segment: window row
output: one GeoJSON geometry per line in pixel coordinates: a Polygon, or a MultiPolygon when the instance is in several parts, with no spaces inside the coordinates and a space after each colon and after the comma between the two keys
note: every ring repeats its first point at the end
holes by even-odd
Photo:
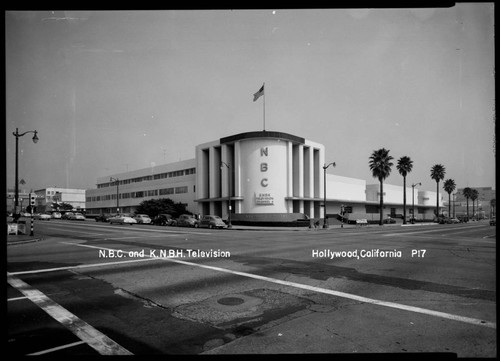
{"type": "MultiPolygon", "coordinates": [[[[156,180],[160,179],[177,177],[194,174],[196,173],[196,168],[191,168],[187,169],[168,172],[151,175],[133,178],[128,179],[118,180],[120,186],[122,185],[134,183],[146,181],[156,180]]],[[[110,181],[110,182],[99,184],[98,183],[97,188],[104,188],[112,186],[116,186],[116,181],[110,181]]]]}
{"type": "MultiPolygon", "coordinates": [[[[188,186],[182,186],[178,187],[175,187],[144,191],[120,193],[119,196],[120,199],[138,198],[151,197],[162,195],[179,194],[188,193],[188,186]]],[[[92,196],[86,197],[86,202],[93,202],[111,200],[115,200],[117,195],[115,194],[109,194],[105,195],[97,196],[92,196]]],[[[193,185],[193,192],[195,191],[195,187],[193,185]]]]}

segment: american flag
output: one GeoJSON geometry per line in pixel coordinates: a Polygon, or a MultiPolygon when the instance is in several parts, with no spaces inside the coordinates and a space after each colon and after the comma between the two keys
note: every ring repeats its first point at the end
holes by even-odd
{"type": "Polygon", "coordinates": [[[254,93],[254,97],[253,101],[255,102],[258,98],[264,94],[264,84],[259,90],[258,92],[254,93]]]}

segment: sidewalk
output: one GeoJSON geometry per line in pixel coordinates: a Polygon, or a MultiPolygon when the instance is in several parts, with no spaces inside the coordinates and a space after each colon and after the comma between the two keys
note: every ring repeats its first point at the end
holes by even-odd
{"type": "MultiPolygon", "coordinates": [[[[361,228],[360,226],[354,225],[344,225],[343,226],[335,224],[337,225],[329,225],[328,229],[321,226],[317,228],[305,226],[306,227],[290,227],[282,226],[284,227],[274,226],[256,226],[236,225],[232,225],[231,230],[238,230],[261,231],[317,231],[315,232],[326,231],[336,229],[340,230],[344,228],[361,228]]],[[[378,227],[378,225],[368,225],[361,227],[364,228],[376,226],[378,227]]]]}
{"type": "Polygon", "coordinates": [[[32,236],[28,235],[8,235],[7,238],[7,244],[8,246],[12,245],[28,243],[36,242],[40,241],[43,237],[38,237],[35,235],[32,236]]]}
{"type": "Polygon", "coordinates": [[[321,225],[317,228],[311,228],[307,226],[303,227],[291,227],[259,226],[237,225],[232,225],[231,230],[239,230],[262,231],[314,231],[318,232],[322,231],[348,229],[356,228],[363,229],[368,228],[391,227],[413,227],[435,225],[439,223],[431,222],[421,222],[413,224],[404,224],[397,222],[399,223],[385,224],[381,226],[378,224],[370,224],[361,226],[352,224],[351,225],[345,224],[342,226],[338,224],[329,225],[329,227],[325,229],[321,225]]]}

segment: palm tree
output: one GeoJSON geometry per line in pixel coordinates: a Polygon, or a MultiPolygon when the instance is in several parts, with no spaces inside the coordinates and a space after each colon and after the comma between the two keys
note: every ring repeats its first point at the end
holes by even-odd
{"type": "Polygon", "coordinates": [[[462,192],[465,198],[466,198],[467,220],[468,222],[469,216],[469,198],[471,198],[472,192],[471,194],[472,190],[470,187],[465,187],[462,192]]]}
{"type": "Polygon", "coordinates": [[[477,189],[472,189],[471,191],[471,195],[470,197],[473,203],[473,217],[475,220],[475,214],[474,201],[479,198],[478,197],[479,193],[478,193],[477,189]]]}
{"type": "Polygon", "coordinates": [[[445,168],[444,166],[440,164],[435,164],[431,169],[431,178],[435,180],[437,184],[437,188],[436,209],[436,217],[440,216],[439,215],[439,181],[444,179],[445,173],[445,168]]]}
{"type": "Polygon", "coordinates": [[[379,180],[380,184],[380,218],[379,225],[383,225],[383,182],[390,174],[393,163],[390,161],[394,158],[389,155],[389,151],[384,148],[379,149],[373,152],[369,159],[369,166],[373,176],[379,180]]]}
{"type": "Polygon", "coordinates": [[[413,162],[408,156],[404,156],[399,159],[397,164],[397,168],[401,176],[403,176],[403,224],[406,224],[406,175],[412,171],[413,163],[413,162]]]}
{"type": "Polygon", "coordinates": [[[448,193],[449,197],[449,209],[448,216],[450,216],[451,212],[451,193],[456,189],[456,185],[454,180],[452,179],[447,179],[444,183],[444,187],[443,185],[444,190],[448,193]]]}

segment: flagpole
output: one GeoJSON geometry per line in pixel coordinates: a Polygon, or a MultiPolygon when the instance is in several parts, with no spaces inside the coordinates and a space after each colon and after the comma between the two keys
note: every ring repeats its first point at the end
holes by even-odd
{"type": "Polygon", "coordinates": [[[265,92],[266,94],[265,86],[265,82],[263,85],[264,89],[263,100],[263,129],[265,132],[265,92]]]}

